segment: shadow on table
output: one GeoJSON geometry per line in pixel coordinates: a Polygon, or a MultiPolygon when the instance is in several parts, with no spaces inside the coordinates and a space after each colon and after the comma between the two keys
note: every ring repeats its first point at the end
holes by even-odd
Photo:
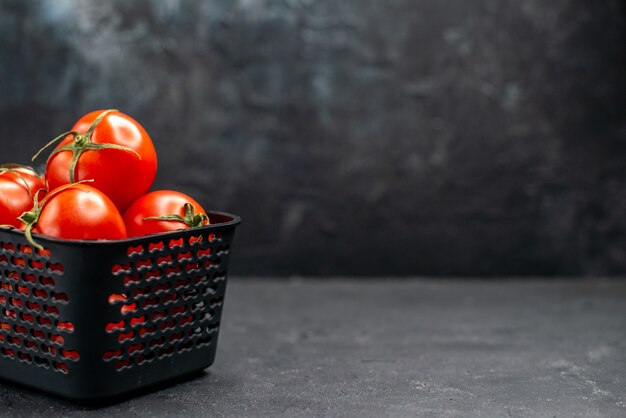
{"type": "MultiPolygon", "coordinates": [[[[55,404],[62,409],[69,411],[82,411],[96,410],[117,405],[127,401],[140,398],[144,396],[153,394],[158,391],[171,388],[175,386],[188,383],[198,379],[210,376],[210,372],[206,370],[197,371],[136,390],[123,395],[92,401],[78,401],[60,397],[16,383],[4,380],[0,380],[0,404],[7,413],[6,408],[14,407],[18,410],[26,401],[31,409],[33,407],[33,403],[44,405],[47,407],[55,404]]],[[[30,413],[34,411],[30,409],[30,413]]]]}

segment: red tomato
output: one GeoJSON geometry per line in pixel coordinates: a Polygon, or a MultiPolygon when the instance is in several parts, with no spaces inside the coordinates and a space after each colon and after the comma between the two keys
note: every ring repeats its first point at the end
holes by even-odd
{"type": "Polygon", "coordinates": [[[44,199],[35,211],[26,213],[22,217],[24,221],[29,221],[33,232],[57,238],[90,240],[107,239],[122,239],[127,237],[125,225],[119,212],[111,200],[100,191],[86,184],[72,184],[51,191],[48,196],[44,199]]]}
{"type": "Polygon", "coordinates": [[[203,226],[209,224],[209,219],[201,205],[189,196],[179,192],[169,190],[153,191],[141,197],[128,208],[123,217],[129,237],[145,235],[203,226]]]}
{"type": "Polygon", "coordinates": [[[89,113],[81,118],[54,150],[47,162],[46,177],[50,191],[63,185],[93,178],[92,186],[106,194],[122,212],[134,201],[149,190],[155,178],[157,167],[157,160],[155,148],[145,129],[131,117],[115,110],[103,111],[99,110],[89,113]],[[72,171],[73,161],[76,167],[72,171]]]}
{"type": "MultiPolygon", "coordinates": [[[[10,225],[17,228],[24,229],[25,225],[18,218],[22,213],[31,209],[33,205],[33,195],[40,190],[45,189],[44,182],[34,169],[24,166],[10,164],[8,165],[0,166],[0,225],[10,225]]],[[[38,196],[43,198],[43,193],[38,196]]]]}

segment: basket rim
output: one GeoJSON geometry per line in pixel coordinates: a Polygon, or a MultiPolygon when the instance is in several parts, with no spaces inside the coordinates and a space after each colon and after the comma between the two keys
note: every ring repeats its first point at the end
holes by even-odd
{"type": "MultiPolygon", "coordinates": [[[[103,247],[119,245],[126,245],[146,241],[152,241],[156,239],[165,238],[181,235],[193,235],[198,233],[202,233],[227,227],[233,227],[241,224],[241,217],[230,213],[219,211],[207,211],[208,216],[215,215],[231,218],[230,221],[206,225],[206,226],[165,232],[126,238],[117,240],[82,240],[57,238],[35,233],[32,234],[38,241],[64,245],[84,246],[103,247]]],[[[24,232],[18,229],[0,229],[0,233],[5,232],[11,234],[16,234],[25,237],[24,232]]]]}

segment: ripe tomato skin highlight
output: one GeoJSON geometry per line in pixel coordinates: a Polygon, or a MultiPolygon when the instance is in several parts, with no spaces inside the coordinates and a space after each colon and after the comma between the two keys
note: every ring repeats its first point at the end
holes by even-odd
{"type": "MultiPolygon", "coordinates": [[[[136,152],[141,158],[131,152],[117,149],[86,150],[79,156],[75,172],[75,181],[94,179],[92,186],[106,194],[122,212],[135,200],[148,191],[155,179],[157,167],[157,158],[155,149],[151,139],[143,127],[131,117],[118,111],[113,111],[106,115],[97,126],[91,136],[91,141],[96,144],[111,144],[123,146],[136,152]]],[[[46,167],[46,179],[50,190],[71,183],[69,174],[72,157],[72,151],[62,151],[50,157],[46,167]]],[[[84,135],[93,121],[104,111],[98,110],[84,115],[74,126],[72,130],[84,135]]],[[[69,135],[57,145],[56,149],[73,142],[73,136],[69,135]]]]}
{"type": "MultiPolygon", "coordinates": [[[[45,188],[43,180],[35,171],[27,167],[12,167],[10,171],[6,171],[0,172],[0,225],[9,225],[23,230],[25,226],[23,222],[17,219],[23,212],[31,210],[33,205],[33,200],[32,196],[38,191],[45,188]]],[[[42,198],[45,192],[38,195],[42,198]]]]}
{"type": "Polygon", "coordinates": [[[110,199],[100,191],[86,184],[76,184],[56,193],[53,189],[43,204],[39,218],[33,232],[57,238],[89,240],[110,239],[108,240],[123,239],[127,237],[126,230],[122,217],[116,207],[110,199]]]}
{"type": "Polygon", "coordinates": [[[127,231],[129,237],[133,237],[191,228],[183,222],[177,221],[146,220],[144,218],[174,214],[185,217],[184,205],[188,203],[192,205],[196,214],[202,214],[206,215],[206,212],[199,203],[189,196],[180,192],[169,190],[159,190],[147,194],[141,197],[132,204],[126,211],[123,216],[127,231]]]}

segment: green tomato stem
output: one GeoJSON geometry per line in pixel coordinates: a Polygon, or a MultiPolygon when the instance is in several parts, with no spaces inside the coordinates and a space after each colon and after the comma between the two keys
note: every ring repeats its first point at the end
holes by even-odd
{"type": "Polygon", "coordinates": [[[74,131],[69,131],[62,134],[48,143],[33,156],[33,162],[45,149],[69,135],[73,135],[74,139],[73,143],[65,145],[54,150],[49,156],[47,161],[59,152],[68,151],[72,152],[72,159],[70,165],[69,173],[70,183],[75,183],[76,169],[77,163],[79,158],[84,152],[89,150],[114,149],[132,153],[139,159],[142,157],[135,151],[127,147],[114,144],[97,144],[92,142],[91,137],[97,126],[98,126],[107,114],[118,110],[110,109],[100,113],[84,134],[80,134],[74,131]]]}
{"type": "Polygon", "coordinates": [[[184,217],[180,215],[176,214],[171,214],[160,216],[156,216],[143,218],[143,220],[148,221],[169,221],[182,222],[191,228],[199,227],[204,226],[210,224],[209,218],[206,214],[200,213],[196,214],[194,207],[191,203],[185,203],[183,207],[185,215],[184,217]]]}

